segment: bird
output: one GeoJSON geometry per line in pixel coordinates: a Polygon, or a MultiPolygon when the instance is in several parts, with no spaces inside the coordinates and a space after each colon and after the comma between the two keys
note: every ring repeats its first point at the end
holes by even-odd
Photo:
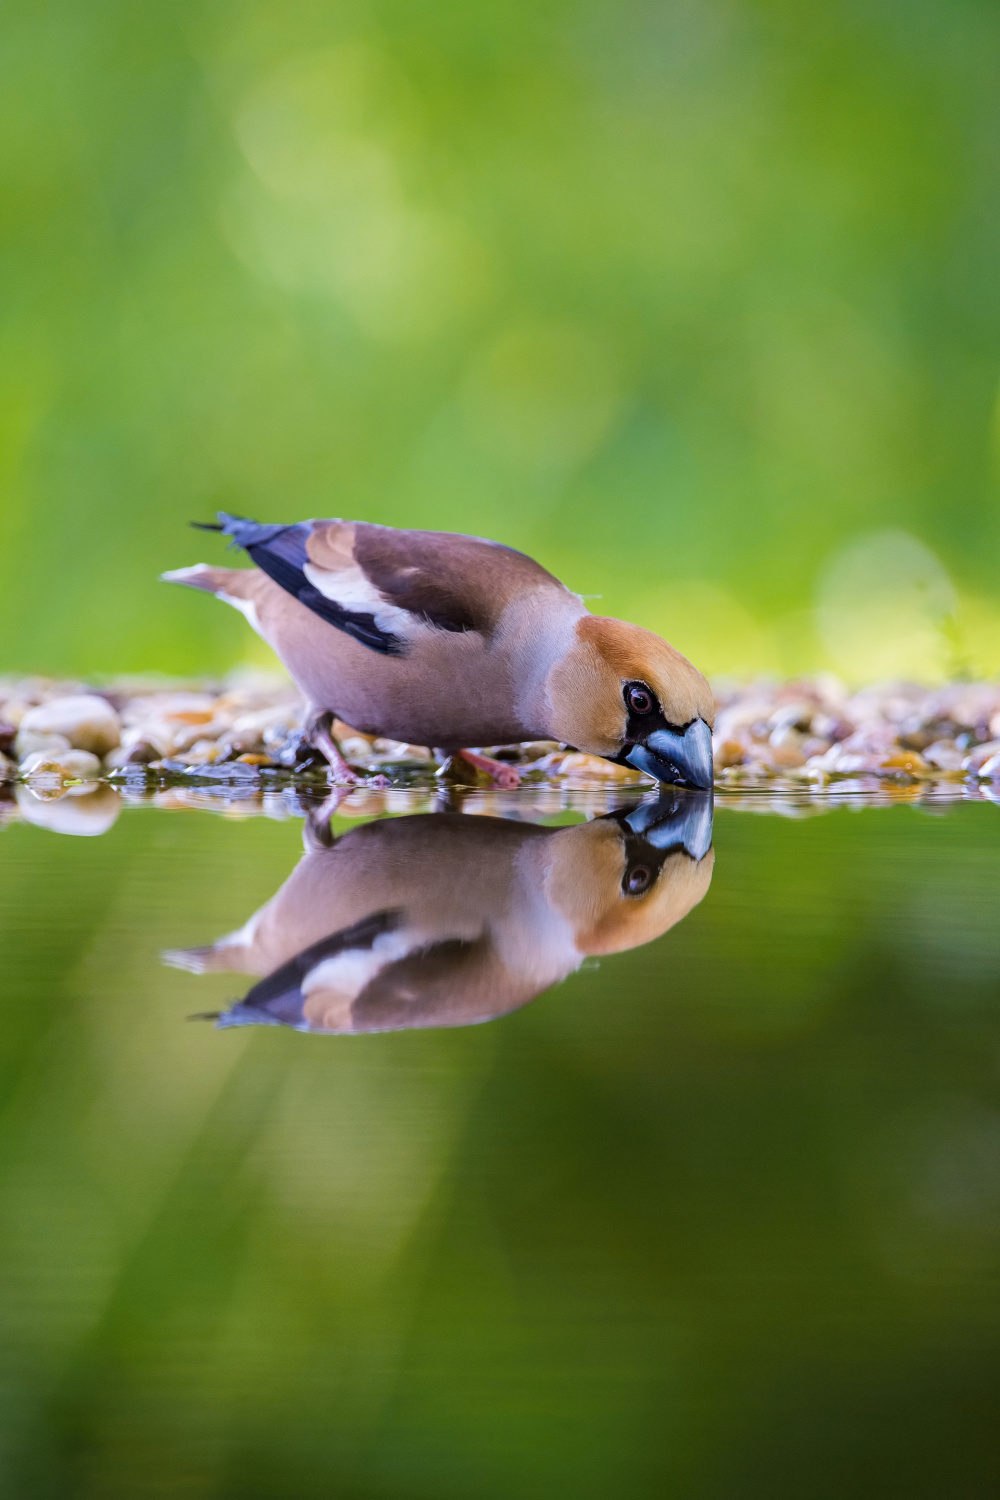
{"type": "Polygon", "coordinates": [[[713,693],[704,676],[675,648],[646,628],[590,613],[580,597],[529,556],[501,543],[461,534],[395,528],[370,522],[331,519],[270,526],[219,512],[215,523],[191,523],[200,529],[220,532],[245,551],[254,567],[230,568],[201,564],[165,572],[161,579],[207,591],[239,610],[279,657],[307,701],[306,734],[328,761],[335,781],[357,781],[332,733],[335,718],[362,733],[436,748],[462,757],[503,785],[517,784],[514,768],[477,752],[476,747],[548,739],[641,771],[659,781],[703,789],[712,786],[713,693]]]}
{"type": "Polygon", "coordinates": [[[222,1028],[251,1024],[285,1025],[303,1031],[343,1033],[476,1024],[516,1010],[575,970],[589,956],[621,952],[657,938],[689,913],[709,889],[713,867],[711,794],[664,789],[657,797],[574,826],[552,828],[507,818],[444,811],[370,821],[333,839],[319,819],[307,820],[304,855],[275,896],[238,931],[207,947],[167,952],[164,961],[196,973],[230,971],[265,976],[226,1011],[206,1014],[222,1028]]]}

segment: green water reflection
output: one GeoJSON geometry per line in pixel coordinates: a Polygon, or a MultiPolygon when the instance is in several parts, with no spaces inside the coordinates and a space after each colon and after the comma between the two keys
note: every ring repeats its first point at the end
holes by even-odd
{"type": "Polygon", "coordinates": [[[1000,1351],[1000,1064],[997,809],[987,802],[935,808],[877,807],[794,821],[717,806],[712,888],[663,938],[588,962],[561,985],[492,1024],[357,1036],[306,1036],[281,1026],[219,1030],[184,1019],[245,993],[244,975],[184,973],[161,964],[160,951],[214,943],[284,888],[302,852],[302,821],[129,808],[102,837],[82,839],[15,822],[2,834],[0,1065],[0,1435],[9,1493],[29,1496],[414,1497],[603,1496],[987,1496],[1000,1478],[995,1399],[1000,1351]]]}

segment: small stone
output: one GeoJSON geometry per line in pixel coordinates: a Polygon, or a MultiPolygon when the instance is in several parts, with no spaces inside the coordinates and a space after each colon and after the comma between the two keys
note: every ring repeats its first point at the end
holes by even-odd
{"type": "Polygon", "coordinates": [[[204,723],[193,726],[180,727],[174,736],[174,753],[200,752],[207,743],[215,747],[220,738],[229,728],[228,721],[214,718],[204,723]]]}
{"type": "Polygon", "coordinates": [[[157,747],[148,740],[140,739],[131,746],[125,759],[122,764],[130,766],[147,766],[160,757],[160,753],[157,747]]]}
{"type": "Polygon", "coordinates": [[[284,741],[292,727],[295,715],[286,704],[242,714],[234,719],[226,735],[226,743],[235,751],[252,753],[270,749],[273,741],[277,738],[284,741]]]}
{"type": "Polygon", "coordinates": [[[408,758],[409,747],[407,743],[387,738],[376,738],[370,748],[380,759],[388,759],[392,760],[408,758]]]}
{"type": "Polygon", "coordinates": [[[145,768],[162,757],[162,753],[158,747],[147,740],[138,739],[128,743],[124,743],[108,754],[105,758],[105,766],[110,769],[117,769],[127,767],[145,768]]]}
{"type": "Polygon", "coordinates": [[[185,768],[190,775],[205,779],[234,782],[256,780],[259,772],[255,764],[235,761],[218,764],[209,764],[189,766],[185,768]]]}
{"type": "Polygon", "coordinates": [[[749,751],[749,747],[740,738],[730,737],[719,742],[715,749],[714,756],[715,765],[720,771],[742,764],[749,751]]]}
{"type": "Polygon", "coordinates": [[[72,747],[68,738],[64,735],[21,730],[17,736],[16,747],[18,758],[21,762],[33,754],[43,752],[55,755],[70,751],[72,747]]]}
{"type": "Polygon", "coordinates": [[[222,750],[215,740],[203,738],[195,741],[188,749],[178,752],[178,758],[183,759],[189,766],[204,766],[213,764],[222,758],[222,750]]]}
{"type": "Polygon", "coordinates": [[[353,761],[357,760],[366,761],[371,754],[373,747],[371,742],[362,736],[352,735],[339,740],[341,752],[348,761],[353,761]]]}
{"type": "Polygon", "coordinates": [[[20,765],[20,773],[27,778],[57,776],[63,780],[71,779],[84,781],[97,779],[102,771],[101,763],[97,756],[85,750],[69,749],[56,753],[38,751],[28,756],[20,765]]]}
{"type": "Polygon", "coordinates": [[[880,763],[878,769],[903,772],[907,774],[914,774],[927,771],[928,767],[926,760],[915,750],[900,750],[883,758],[880,763]]]}
{"type": "Polygon", "coordinates": [[[18,750],[21,755],[21,738],[28,732],[64,735],[73,748],[102,756],[120,744],[121,726],[117,713],[105,699],[93,694],[76,694],[68,697],[56,698],[28,710],[21,720],[18,737],[18,750]]]}
{"type": "Polygon", "coordinates": [[[953,739],[936,741],[926,747],[923,752],[924,760],[931,766],[947,772],[961,771],[965,755],[953,739]]]}
{"type": "Polygon", "coordinates": [[[978,745],[967,754],[962,762],[962,769],[978,773],[982,766],[1000,752],[1000,740],[994,739],[978,745]]]}
{"type": "Polygon", "coordinates": [[[8,700],[4,703],[4,719],[16,728],[20,726],[24,716],[33,708],[37,706],[38,699],[26,699],[22,697],[16,697],[8,700]]]}
{"type": "Polygon", "coordinates": [[[599,757],[579,752],[572,752],[563,757],[559,772],[573,780],[597,778],[602,780],[635,783],[643,779],[643,774],[628,766],[622,766],[599,757]]]}

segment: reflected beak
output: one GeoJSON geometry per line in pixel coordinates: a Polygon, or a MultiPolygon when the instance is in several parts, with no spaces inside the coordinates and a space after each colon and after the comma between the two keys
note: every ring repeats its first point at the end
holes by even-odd
{"type": "Polygon", "coordinates": [[[672,794],[661,790],[655,801],[644,802],[623,819],[628,827],[656,849],[664,851],[680,847],[696,862],[700,862],[711,848],[713,829],[713,801],[711,792],[680,792],[672,794]]]}
{"type": "Polygon", "coordinates": [[[682,732],[661,729],[651,733],[645,743],[634,746],[624,758],[630,764],[660,781],[668,783],[683,783],[696,789],[709,790],[713,782],[712,735],[708,725],[700,718],[695,720],[682,732]]]}

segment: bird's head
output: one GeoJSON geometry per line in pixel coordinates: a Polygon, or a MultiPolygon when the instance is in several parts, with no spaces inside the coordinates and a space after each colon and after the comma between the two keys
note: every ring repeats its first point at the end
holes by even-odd
{"type": "Polygon", "coordinates": [[[546,894],[550,903],[571,923],[578,952],[591,955],[617,953],[651,941],[683,919],[704,897],[711,882],[714,860],[712,845],[712,794],[662,791],[656,799],[554,833],[547,846],[546,894]]]}
{"type": "Polygon", "coordinates": [[[641,627],[608,618],[586,615],[577,622],[573,643],[551,670],[547,684],[553,735],[580,750],[638,768],[662,782],[681,783],[700,789],[711,788],[713,771],[711,733],[714,722],[714,699],[708,682],[684,656],[657,635],[641,627]]]}

